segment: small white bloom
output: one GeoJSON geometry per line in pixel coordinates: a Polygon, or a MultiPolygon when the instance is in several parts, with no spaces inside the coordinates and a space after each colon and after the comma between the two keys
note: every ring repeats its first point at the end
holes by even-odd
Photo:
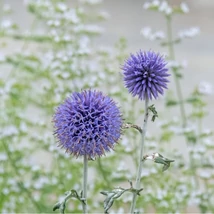
{"type": "Polygon", "coordinates": [[[25,133],[29,130],[28,129],[27,126],[25,122],[21,122],[20,126],[20,130],[25,133]]]}
{"type": "Polygon", "coordinates": [[[18,198],[19,203],[23,203],[25,200],[25,198],[24,197],[20,195],[18,198]]]}
{"type": "Polygon", "coordinates": [[[48,26],[52,26],[54,22],[53,20],[48,20],[47,23],[48,26]]]}
{"type": "Polygon", "coordinates": [[[205,145],[209,147],[214,147],[214,142],[209,138],[207,138],[203,140],[205,145]]]}
{"type": "Polygon", "coordinates": [[[187,60],[182,60],[181,64],[182,68],[186,68],[188,65],[188,64],[187,60]]]}
{"type": "Polygon", "coordinates": [[[39,171],[40,170],[40,166],[38,165],[33,165],[31,168],[31,170],[35,172],[35,171],[39,171]]]}
{"type": "Polygon", "coordinates": [[[2,191],[3,194],[8,195],[10,191],[9,190],[8,188],[3,188],[2,191]]]}
{"type": "Polygon", "coordinates": [[[57,5],[58,9],[62,11],[66,11],[67,9],[67,5],[61,2],[60,1],[57,5]]]}
{"type": "Polygon", "coordinates": [[[63,40],[67,42],[71,41],[71,36],[67,34],[63,36],[63,40]]]}
{"type": "Polygon", "coordinates": [[[140,34],[142,35],[147,39],[151,40],[151,41],[165,38],[165,35],[163,31],[159,31],[153,32],[152,31],[150,27],[144,27],[143,29],[142,27],[140,34]]]}
{"type": "Polygon", "coordinates": [[[66,173],[66,178],[70,180],[73,176],[71,175],[73,174],[69,173],[67,175],[66,173]]]}
{"type": "Polygon", "coordinates": [[[180,9],[181,9],[183,13],[188,13],[189,12],[189,8],[187,4],[183,2],[180,4],[180,9]]]}
{"type": "Polygon", "coordinates": [[[174,60],[170,60],[168,63],[168,67],[170,68],[177,69],[180,67],[180,63],[179,62],[174,60]]]}
{"type": "MultiPolygon", "coordinates": [[[[4,174],[5,172],[4,168],[0,168],[0,174],[4,174]]],[[[0,181],[1,183],[1,178],[0,181]]]]}
{"type": "Polygon", "coordinates": [[[58,183],[58,181],[56,177],[52,177],[51,179],[51,183],[54,185],[58,183]]]}
{"type": "Polygon", "coordinates": [[[123,161],[122,160],[119,164],[118,169],[118,171],[122,171],[127,170],[127,166],[125,162],[123,161]]]}
{"type": "Polygon", "coordinates": [[[61,26],[60,25],[60,21],[59,20],[55,20],[53,23],[55,27],[61,26]]]}
{"type": "Polygon", "coordinates": [[[152,3],[146,2],[145,2],[143,6],[143,10],[144,9],[146,10],[150,8],[151,4],[152,3]]]}
{"type": "Polygon", "coordinates": [[[146,27],[142,28],[140,33],[146,38],[149,38],[151,34],[151,28],[149,27],[146,27]]]}
{"type": "Polygon", "coordinates": [[[155,34],[155,38],[158,39],[164,39],[165,37],[165,35],[163,31],[157,31],[155,34]]]}
{"type": "Polygon", "coordinates": [[[199,172],[199,176],[204,179],[210,179],[212,175],[211,171],[204,170],[199,172]]]}
{"type": "Polygon", "coordinates": [[[159,11],[166,14],[166,15],[170,15],[172,12],[172,8],[169,6],[167,1],[165,1],[161,2],[161,4],[159,6],[159,11]]]}
{"type": "Polygon", "coordinates": [[[210,95],[213,94],[213,87],[210,83],[203,81],[199,83],[198,89],[199,93],[206,95],[210,95]]]}
{"type": "Polygon", "coordinates": [[[152,2],[152,6],[156,7],[160,5],[160,1],[159,0],[155,0],[152,2]]]}
{"type": "Polygon", "coordinates": [[[4,4],[3,7],[3,11],[7,13],[11,11],[11,6],[8,4],[4,4]]]}
{"type": "Polygon", "coordinates": [[[5,60],[6,59],[4,54],[0,52],[0,62],[4,62],[5,60]]]}
{"type": "Polygon", "coordinates": [[[169,7],[165,10],[166,15],[168,15],[172,14],[172,9],[173,8],[169,7]]]}
{"type": "Polygon", "coordinates": [[[210,129],[206,129],[208,128],[202,130],[202,132],[203,134],[210,135],[212,134],[212,130],[210,129]]]}
{"type": "Polygon", "coordinates": [[[7,160],[7,155],[4,153],[0,153],[0,161],[4,161],[7,160]]]}
{"type": "Polygon", "coordinates": [[[141,174],[142,177],[146,177],[150,176],[151,173],[150,170],[146,169],[144,169],[141,174]]]}
{"type": "Polygon", "coordinates": [[[79,23],[80,21],[79,17],[77,15],[76,11],[74,9],[70,9],[69,11],[64,12],[63,17],[68,20],[75,24],[79,23]]]}
{"type": "Polygon", "coordinates": [[[11,25],[13,25],[11,20],[3,20],[1,23],[1,27],[4,29],[8,29],[9,28],[13,26],[11,25]]]}
{"type": "Polygon", "coordinates": [[[87,4],[94,5],[102,3],[103,0],[78,0],[82,3],[87,4]]]}
{"type": "Polygon", "coordinates": [[[183,39],[184,38],[192,38],[196,36],[200,33],[200,28],[198,27],[191,27],[191,28],[184,30],[180,31],[178,34],[179,38],[183,39]]]}
{"type": "Polygon", "coordinates": [[[104,19],[109,19],[110,18],[110,14],[105,11],[101,11],[100,13],[99,11],[99,16],[103,18],[104,19]]]}
{"type": "Polygon", "coordinates": [[[63,72],[61,75],[63,79],[68,79],[70,76],[71,75],[67,72],[63,72]]]}
{"type": "Polygon", "coordinates": [[[17,135],[19,133],[17,128],[15,126],[11,125],[12,126],[8,126],[4,128],[0,131],[0,135],[4,136],[8,136],[17,135]]]}
{"type": "Polygon", "coordinates": [[[54,39],[54,40],[56,43],[60,42],[60,40],[59,36],[55,36],[54,39]]]}
{"type": "Polygon", "coordinates": [[[169,202],[168,202],[165,200],[161,200],[159,204],[159,206],[166,208],[168,208],[170,206],[169,202]]]}

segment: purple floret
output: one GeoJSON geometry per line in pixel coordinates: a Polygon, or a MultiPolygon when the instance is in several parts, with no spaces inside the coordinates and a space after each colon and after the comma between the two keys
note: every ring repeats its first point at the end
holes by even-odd
{"type": "Polygon", "coordinates": [[[122,68],[124,77],[125,86],[128,90],[133,96],[138,96],[140,100],[144,100],[147,98],[151,100],[154,98],[158,98],[159,94],[163,95],[165,89],[167,89],[167,83],[169,82],[168,77],[171,74],[168,74],[168,70],[166,66],[166,62],[162,56],[152,51],[144,52],[140,50],[136,55],[131,54],[129,58],[125,62],[122,68]]]}
{"type": "Polygon", "coordinates": [[[112,149],[115,143],[119,140],[121,133],[122,123],[122,119],[121,114],[118,108],[113,100],[107,96],[104,96],[101,92],[90,90],[86,90],[81,92],[75,92],[69,97],[57,108],[53,118],[55,132],[54,133],[57,138],[60,145],[68,152],[72,154],[77,157],[80,156],[87,155],[88,158],[93,158],[97,156],[101,156],[112,149]]]}

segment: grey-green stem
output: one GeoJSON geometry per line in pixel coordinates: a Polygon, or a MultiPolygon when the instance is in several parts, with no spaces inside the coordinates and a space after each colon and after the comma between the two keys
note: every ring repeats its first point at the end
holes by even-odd
{"type": "MultiPolygon", "coordinates": [[[[173,70],[173,75],[175,83],[177,96],[179,100],[180,112],[182,120],[183,126],[184,128],[186,125],[186,115],[184,106],[183,97],[179,80],[177,76],[176,75],[176,71],[175,69],[171,69],[173,70]]],[[[171,16],[166,16],[167,24],[167,29],[168,41],[169,57],[171,60],[175,60],[174,48],[173,44],[172,31],[171,16]]]]}
{"type": "MultiPolygon", "coordinates": [[[[140,189],[140,184],[142,171],[143,161],[143,153],[144,149],[145,137],[147,126],[148,116],[148,107],[149,99],[147,98],[146,97],[145,104],[144,120],[143,124],[141,136],[140,153],[139,158],[139,162],[137,174],[136,180],[135,189],[140,189]]],[[[136,204],[137,197],[137,193],[136,192],[132,194],[134,195],[133,196],[131,206],[130,213],[134,213],[135,208],[136,204]]]]}
{"type": "Polygon", "coordinates": [[[83,211],[84,214],[87,214],[87,187],[88,171],[88,160],[87,155],[84,155],[84,161],[83,165],[84,165],[83,169],[84,167],[83,172],[83,189],[82,198],[84,199],[85,203],[82,203],[83,211]]]}

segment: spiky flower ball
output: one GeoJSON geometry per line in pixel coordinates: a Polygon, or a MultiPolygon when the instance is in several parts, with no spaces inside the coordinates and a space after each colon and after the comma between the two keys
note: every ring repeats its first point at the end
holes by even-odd
{"type": "Polygon", "coordinates": [[[89,158],[92,158],[103,155],[114,147],[114,145],[118,140],[120,138],[122,125],[122,119],[121,114],[118,108],[113,100],[107,96],[105,96],[100,92],[93,90],[85,90],[81,92],[75,92],[69,97],[57,108],[53,118],[55,132],[54,133],[58,140],[60,145],[68,152],[72,154],[77,157],[85,155],[89,158]]]}
{"type": "Polygon", "coordinates": [[[152,51],[144,52],[140,50],[136,55],[131,54],[129,58],[125,62],[122,68],[123,72],[125,85],[129,92],[134,96],[138,96],[140,100],[144,100],[147,98],[151,100],[154,98],[156,99],[159,95],[164,93],[164,89],[167,89],[168,76],[169,76],[167,67],[166,66],[166,62],[162,56],[152,51]]]}

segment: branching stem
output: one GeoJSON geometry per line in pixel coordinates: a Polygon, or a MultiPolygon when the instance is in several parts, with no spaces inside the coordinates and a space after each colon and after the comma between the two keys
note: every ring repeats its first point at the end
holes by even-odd
{"type": "MultiPolygon", "coordinates": [[[[141,136],[140,152],[139,161],[138,170],[136,180],[135,189],[140,189],[140,183],[142,171],[143,159],[143,152],[144,148],[145,136],[147,127],[148,115],[149,117],[148,106],[149,100],[150,99],[146,98],[145,103],[145,108],[144,119],[142,131],[141,136]]],[[[132,203],[131,206],[130,213],[133,214],[135,209],[137,197],[137,192],[133,193],[132,203]]]]}

